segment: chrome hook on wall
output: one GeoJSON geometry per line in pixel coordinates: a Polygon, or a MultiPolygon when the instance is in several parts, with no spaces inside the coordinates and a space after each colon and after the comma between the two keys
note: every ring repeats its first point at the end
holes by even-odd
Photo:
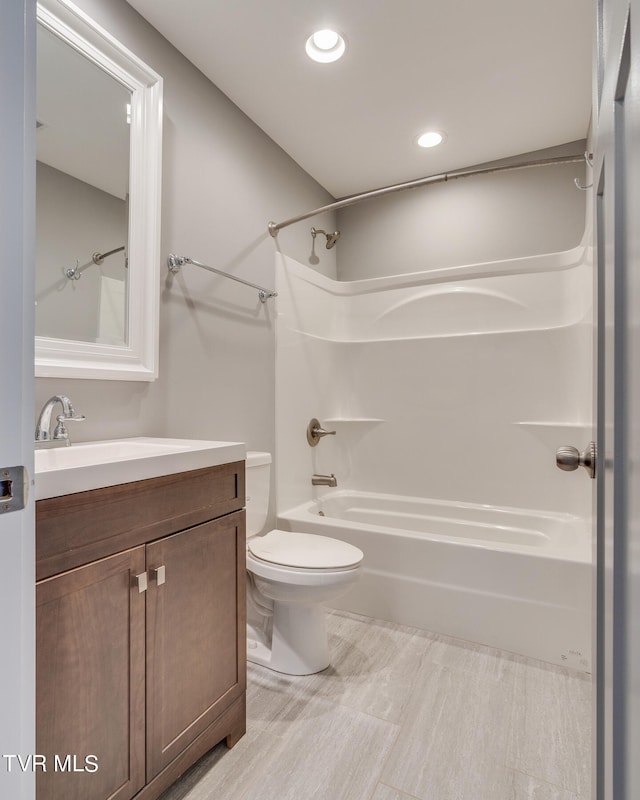
{"type": "MultiPolygon", "coordinates": [[[[574,183],[578,189],[582,191],[586,191],[593,187],[593,182],[587,185],[583,185],[580,183],[578,178],[574,178],[574,183]]],[[[584,158],[588,166],[593,167],[593,153],[589,153],[588,151],[585,151],[584,158]]]]}
{"type": "Polygon", "coordinates": [[[81,274],[79,267],[79,260],[76,259],[76,263],[75,267],[70,267],[65,270],[66,277],[70,280],[80,280],[81,274]]]}

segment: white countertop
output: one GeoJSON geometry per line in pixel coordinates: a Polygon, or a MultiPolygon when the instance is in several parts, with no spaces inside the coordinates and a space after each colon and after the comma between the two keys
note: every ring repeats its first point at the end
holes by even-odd
{"type": "Polygon", "coordinates": [[[246,448],[244,443],[164,438],[135,437],[133,438],[80,443],[65,447],[35,450],[35,500],[42,499],[208,467],[245,459],[246,448]]]}

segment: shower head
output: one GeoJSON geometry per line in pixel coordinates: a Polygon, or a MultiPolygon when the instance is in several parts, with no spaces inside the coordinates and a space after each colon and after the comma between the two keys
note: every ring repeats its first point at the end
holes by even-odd
{"type": "Polygon", "coordinates": [[[311,232],[312,237],[315,241],[316,234],[321,234],[325,235],[326,239],[326,249],[332,249],[335,245],[337,241],[340,236],[340,231],[335,231],[331,233],[327,233],[326,231],[312,227],[311,232]]]}
{"type": "Polygon", "coordinates": [[[336,231],[326,235],[326,249],[330,249],[334,247],[340,235],[340,231],[336,231]]]}

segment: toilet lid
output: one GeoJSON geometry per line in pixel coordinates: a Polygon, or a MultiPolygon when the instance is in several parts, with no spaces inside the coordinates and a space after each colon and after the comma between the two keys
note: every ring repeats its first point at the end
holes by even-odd
{"type": "Polygon", "coordinates": [[[363,552],[358,548],[342,541],[333,538],[312,534],[281,531],[276,529],[263,536],[252,537],[248,542],[248,549],[253,556],[268,562],[293,567],[323,569],[336,569],[356,566],[363,560],[363,552]]]}

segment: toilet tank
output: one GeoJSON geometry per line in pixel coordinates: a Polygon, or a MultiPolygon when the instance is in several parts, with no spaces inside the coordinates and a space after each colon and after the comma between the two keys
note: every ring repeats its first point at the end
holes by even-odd
{"type": "Polygon", "coordinates": [[[272,458],[269,452],[248,451],[246,455],[246,532],[248,538],[261,532],[264,528],[266,523],[269,503],[270,473],[272,458]]]}

